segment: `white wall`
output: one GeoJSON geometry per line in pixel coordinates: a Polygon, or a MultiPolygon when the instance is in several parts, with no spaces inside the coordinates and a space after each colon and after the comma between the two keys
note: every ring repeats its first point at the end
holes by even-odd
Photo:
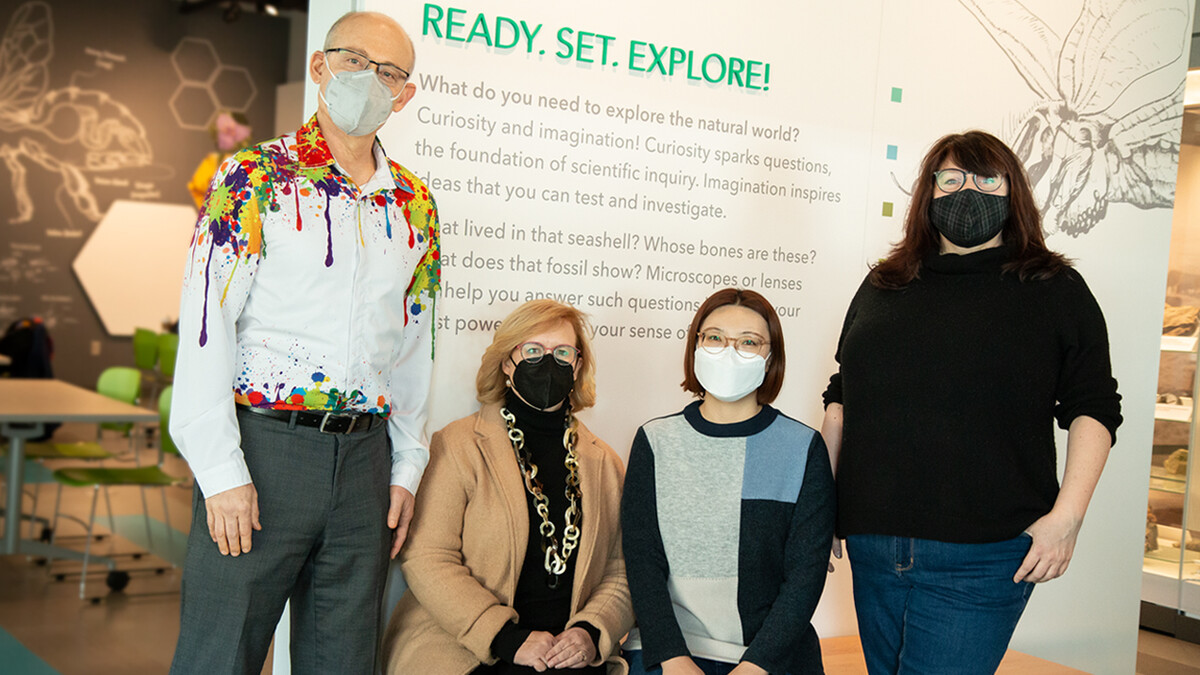
{"type": "MultiPolygon", "coordinates": [[[[711,285],[647,280],[650,266],[802,281],[802,290],[763,290],[778,305],[797,308],[784,322],[789,351],[789,375],[778,407],[815,426],[844,308],[866,269],[897,237],[916,162],[931,142],[946,132],[979,126],[1008,139],[1059,90],[1087,93],[1055,81],[1066,35],[1079,16],[1082,0],[1027,0],[1034,17],[1020,15],[1021,4],[989,3],[990,16],[975,19],[966,0],[774,4],[750,7],[710,1],[643,3],[453,3],[466,10],[465,34],[480,11],[494,30],[496,15],[543,25],[531,51],[421,35],[423,3],[369,0],[362,6],[390,12],[410,30],[418,50],[418,95],[380,134],[391,156],[421,175],[462,184],[435,190],[445,229],[445,285],[484,291],[480,301],[441,297],[432,430],[472,410],[474,366],[491,335],[466,321],[500,319],[518,302],[487,303],[487,293],[506,289],[581,293],[580,305],[604,326],[680,329],[692,315],[688,309],[629,310],[631,296],[701,301],[711,285]],[[571,174],[562,170],[505,167],[450,157],[451,147],[609,165],[619,163],[701,178],[703,174],[838,192],[839,203],[759,196],[571,174]],[[627,70],[631,39],[769,62],[772,70],[769,90],[751,90],[627,70]],[[513,224],[528,234],[537,226],[569,233],[674,237],[679,241],[813,253],[806,263],[758,262],[700,255],[684,256],[608,247],[600,249],[512,239],[513,224]],[[660,111],[796,130],[794,140],[773,140],[538,107],[501,104],[504,91],[660,111]],[[637,150],[579,146],[429,122],[438,114],[452,120],[480,120],[638,137],[637,150]],[[816,174],[710,162],[645,152],[650,137],[690,146],[803,159],[829,165],[829,172],[816,174]],[[543,189],[703,203],[724,208],[725,218],[690,218],[651,211],[547,202],[543,189]],[[612,36],[616,66],[557,58],[559,27],[612,36]],[[462,265],[466,255],[589,263],[585,274],[478,270],[462,265]],[[989,22],[1022,38],[1035,53],[1034,36],[1054,32],[1041,58],[1028,63],[1007,55],[985,27],[989,22]],[[637,269],[633,278],[616,279],[591,273],[599,263],[637,269]],[[535,186],[539,199],[505,201],[504,188],[535,186]],[[432,87],[437,77],[467,84],[465,96],[432,87]],[[501,186],[499,198],[464,186],[471,178],[501,186]],[[466,230],[471,226],[506,226],[505,240],[466,230]],[[626,306],[607,308],[586,297],[621,294],[626,306]],[[1048,89],[1031,87],[1031,62],[1052,81],[1048,89]],[[472,95],[476,84],[498,91],[492,102],[472,95]],[[442,149],[442,158],[417,152],[419,141],[442,149]]],[[[1104,219],[1080,235],[1059,215],[1104,190],[1090,181],[1073,201],[1065,189],[1047,224],[1050,246],[1075,259],[1108,316],[1115,374],[1120,383],[1126,420],[1094,499],[1068,576],[1038,588],[1013,642],[1014,648],[1094,673],[1128,673],[1134,670],[1144,516],[1160,323],[1170,224],[1170,195],[1151,204],[1113,198],[1104,219]]],[[[1053,174],[1068,188],[1076,176],[1098,181],[1138,149],[1152,158],[1151,174],[1175,176],[1170,126],[1181,105],[1169,96],[1186,69],[1190,2],[1163,0],[1111,18],[1144,29],[1120,35],[1095,32],[1065,62],[1081,68],[1080,83],[1117,58],[1115,71],[1098,73],[1092,99],[1059,101],[1089,121],[1101,123],[1095,100],[1105,100],[1110,115],[1147,111],[1146,103],[1166,96],[1161,137],[1145,122],[1115,145],[1081,146],[1078,126],[1045,147],[1083,170],[1053,174]],[[1158,71],[1121,94],[1105,88],[1128,77],[1119,64],[1158,71]],[[1177,46],[1183,55],[1175,60],[1162,55],[1177,46]],[[1131,44],[1129,33],[1152,36],[1131,44]]],[[[626,337],[598,337],[600,403],[582,419],[623,454],[640,422],[678,409],[687,399],[679,390],[682,341],[626,337]]],[[[815,621],[827,637],[855,632],[847,563],[832,575],[815,621]]],[[[314,3],[308,38],[314,46],[350,3],[314,3]]],[[[315,108],[315,90],[308,86],[306,114],[315,108]]]]}

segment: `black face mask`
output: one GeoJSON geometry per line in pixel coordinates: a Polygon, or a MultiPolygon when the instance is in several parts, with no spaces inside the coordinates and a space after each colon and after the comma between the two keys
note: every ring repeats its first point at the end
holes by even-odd
{"type": "Polygon", "coordinates": [[[950,242],[962,248],[971,248],[987,242],[1000,233],[1009,215],[1009,199],[1007,195],[995,195],[964,188],[954,193],[932,200],[928,213],[930,223],[950,242]]]}
{"type": "Polygon", "coordinates": [[[565,401],[574,387],[574,371],[572,366],[562,365],[548,353],[539,361],[533,364],[528,361],[515,362],[515,368],[512,378],[513,387],[523,400],[536,409],[545,410],[565,401]]]}

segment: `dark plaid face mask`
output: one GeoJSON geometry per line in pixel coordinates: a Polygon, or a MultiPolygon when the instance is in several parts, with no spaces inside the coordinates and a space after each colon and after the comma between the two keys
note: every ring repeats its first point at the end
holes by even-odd
{"type": "Polygon", "coordinates": [[[927,214],[931,223],[951,243],[963,248],[971,248],[987,242],[1001,232],[1009,214],[1009,198],[965,188],[951,194],[932,200],[927,214]]]}

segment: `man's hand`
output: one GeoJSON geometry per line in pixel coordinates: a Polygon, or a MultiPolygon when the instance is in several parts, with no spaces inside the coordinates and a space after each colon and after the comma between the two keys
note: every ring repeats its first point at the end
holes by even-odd
{"type": "Polygon", "coordinates": [[[205,499],[207,521],[212,541],[217,544],[221,554],[237,557],[242,553],[250,552],[252,543],[251,530],[263,530],[259,520],[259,512],[256,487],[251,483],[218,493],[205,499]]]}
{"type": "Polygon", "coordinates": [[[664,661],[659,665],[662,669],[663,675],[705,675],[702,671],[690,657],[686,656],[679,656],[664,661]]]}
{"type": "Polygon", "coordinates": [[[393,540],[389,558],[394,559],[401,549],[407,537],[408,529],[413,515],[415,499],[411,492],[401,486],[391,485],[390,490],[390,505],[387,520],[388,527],[393,530],[393,540]]]}
{"type": "Polygon", "coordinates": [[[544,672],[547,668],[545,659],[547,652],[555,645],[555,637],[547,631],[533,631],[517,651],[514,657],[513,664],[531,667],[538,672],[544,672]]]}
{"type": "Polygon", "coordinates": [[[554,645],[545,655],[544,659],[548,668],[583,668],[595,659],[596,653],[591,637],[585,630],[579,627],[573,627],[565,630],[556,637],[554,645]]]}

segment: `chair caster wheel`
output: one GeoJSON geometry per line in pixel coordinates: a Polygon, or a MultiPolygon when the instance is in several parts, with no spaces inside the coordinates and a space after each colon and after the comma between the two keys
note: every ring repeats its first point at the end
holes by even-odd
{"type": "Polygon", "coordinates": [[[133,555],[132,553],[132,558],[136,560],[140,560],[143,556],[143,554],[141,553],[134,553],[133,555]]]}
{"type": "Polygon", "coordinates": [[[156,567],[155,572],[157,575],[161,575],[165,574],[165,568],[157,568],[156,567]]]}
{"type": "Polygon", "coordinates": [[[41,531],[39,538],[39,541],[46,543],[50,543],[53,533],[53,529],[49,527],[44,527],[41,531]]]}
{"type": "Polygon", "coordinates": [[[113,592],[120,592],[127,586],[130,580],[130,576],[128,572],[116,570],[108,572],[106,579],[106,584],[113,592]]]}
{"type": "Polygon", "coordinates": [[[88,599],[89,603],[92,605],[99,605],[101,601],[101,597],[93,597],[88,599]]]}
{"type": "Polygon", "coordinates": [[[60,582],[65,580],[65,574],[55,574],[54,577],[56,581],[60,581],[60,582]]]}

